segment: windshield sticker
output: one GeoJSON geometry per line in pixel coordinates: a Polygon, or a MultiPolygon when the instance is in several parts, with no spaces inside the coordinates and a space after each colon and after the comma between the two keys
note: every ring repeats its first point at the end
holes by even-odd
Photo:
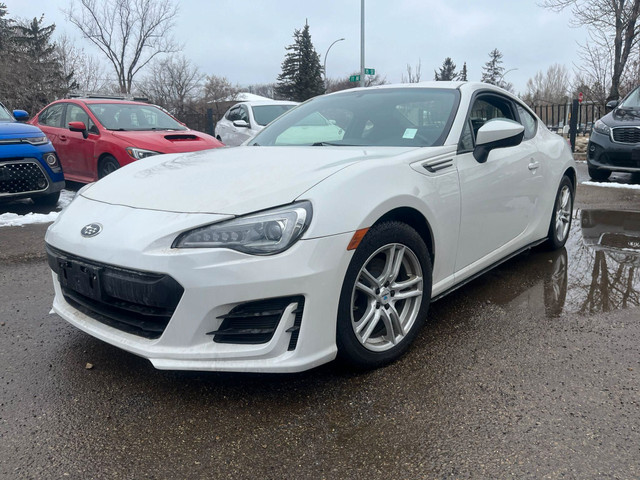
{"type": "Polygon", "coordinates": [[[407,128],[404,133],[402,138],[407,139],[414,139],[417,132],[417,129],[415,128],[407,128]]]}

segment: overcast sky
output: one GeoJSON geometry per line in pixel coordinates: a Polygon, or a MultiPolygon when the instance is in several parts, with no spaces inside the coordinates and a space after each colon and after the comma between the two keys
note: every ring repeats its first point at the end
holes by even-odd
{"type": "MultiPolygon", "coordinates": [[[[488,53],[496,47],[503,53],[503,67],[509,71],[504,78],[513,83],[517,93],[525,93],[527,80],[555,63],[565,64],[572,70],[578,47],[586,38],[586,30],[569,27],[570,11],[557,13],[538,7],[536,0],[365,0],[365,44],[366,67],[373,68],[391,83],[400,82],[408,64],[415,66],[421,59],[423,80],[431,80],[446,56],[451,57],[459,70],[466,61],[470,80],[480,80],[483,65],[489,58],[488,53]]],[[[313,43],[323,62],[326,50],[335,39],[346,38],[333,46],[327,58],[327,75],[333,78],[346,76],[360,69],[360,0],[182,0],[174,31],[175,38],[184,45],[184,55],[197,65],[202,73],[228,77],[229,81],[242,85],[275,82],[285,55],[285,47],[293,42],[292,31],[309,23],[313,43]]],[[[88,41],[81,39],[62,11],[69,7],[69,0],[0,0],[6,4],[11,18],[32,18],[45,14],[45,24],[56,23],[56,35],[63,33],[78,37],[79,46],[97,56],[98,52],[88,41]]]]}

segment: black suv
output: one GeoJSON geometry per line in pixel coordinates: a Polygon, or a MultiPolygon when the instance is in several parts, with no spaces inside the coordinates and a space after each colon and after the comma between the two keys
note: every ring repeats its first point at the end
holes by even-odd
{"type": "Polygon", "coordinates": [[[606,105],[613,110],[595,122],[590,136],[587,159],[589,174],[593,180],[600,181],[607,180],[613,171],[635,173],[640,171],[640,87],[637,87],[620,102],[612,101],[606,105]]]}

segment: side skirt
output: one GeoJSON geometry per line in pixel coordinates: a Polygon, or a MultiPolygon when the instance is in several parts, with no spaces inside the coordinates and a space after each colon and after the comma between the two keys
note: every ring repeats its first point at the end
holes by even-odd
{"type": "Polygon", "coordinates": [[[489,271],[530,249],[545,242],[547,238],[544,238],[531,243],[503,258],[484,269],[465,279],[431,299],[431,303],[440,299],[472,281],[483,275],[489,271]]]}

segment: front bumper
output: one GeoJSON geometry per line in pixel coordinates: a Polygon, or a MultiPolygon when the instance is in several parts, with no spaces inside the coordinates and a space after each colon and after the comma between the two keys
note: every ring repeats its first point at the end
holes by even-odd
{"type": "Polygon", "coordinates": [[[71,252],[95,262],[138,271],[168,275],[185,290],[159,338],[151,339],[125,331],[96,319],[92,313],[73,305],[66,299],[57,273],[53,274],[55,293],[53,310],[70,323],[97,338],[149,360],[158,369],[272,372],[292,372],[305,370],[332,360],[336,354],[335,332],[338,302],[343,279],[352,253],[346,250],[351,233],[300,241],[283,253],[271,256],[253,256],[222,249],[170,249],[171,240],[187,227],[194,228],[194,216],[200,223],[205,215],[187,215],[168,212],[154,212],[102,204],[81,198],[73,202],[48,230],[46,240],[49,245],[64,252],[71,252]],[[298,299],[284,304],[282,313],[273,333],[264,343],[232,343],[214,340],[212,333],[226,329],[223,323],[230,314],[263,299],[280,299],[284,297],[298,299]],[[82,226],[92,221],[99,222],[105,227],[103,233],[93,238],[82,238],[79,234],[82,226]],[[126,239],[128,230],[133,233],[126,239]]]}
{"type": "Polygon", "coordinates": [[[599,133],[594,130],[591,134],[587,150],[587,161],[590,168],[629,173],[640,172],[640,144],[632,144],[613,142],[609,136],[599,133]]]}

